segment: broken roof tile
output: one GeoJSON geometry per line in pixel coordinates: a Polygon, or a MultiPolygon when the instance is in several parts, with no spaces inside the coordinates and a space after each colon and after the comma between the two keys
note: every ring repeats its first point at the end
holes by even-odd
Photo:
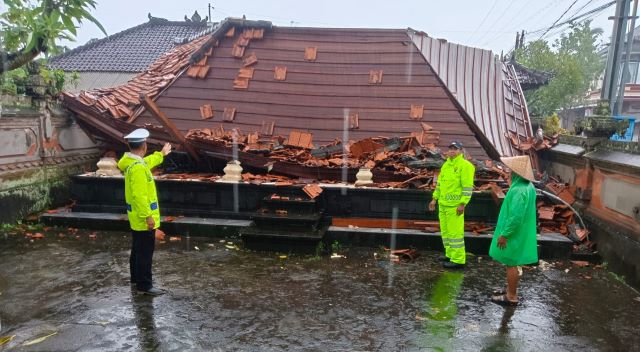
{"type": "Polygon", "coordinates": [[[289,135],[289,137],[285,143],[285,145],[309,149],[313,147],[312,142],[312,133],[300,131],[292,130],[289,135]]]}
{"type": "Polygon", "coordinates": [[[214,116],[214,112],[213,107],[209,104],[205,104],[200,107],[200,111],[202,119],[209,119],[213,117],[214,116]]]}
{"type": "Polygon", "coordinates": [[[208,65],[203,65],[205,66],[200,66],[198,70],[197,77],[203,79],[201,78],[205,78],[210,68],[210,66],[208,65]]]}
{"type": "Polygon", "coordinates": [[[250,55],[243,59],[243,66],[246,66],[244,67],[250,66],[258,62],[258,60],[256,54],[252,52],[250,55]]]}
{"type": "Polygon", "coordinates": [[[195,63],[195,65],[199,66],[203,66],[207,64],[208,57],[207,56],[203,56],[200,60],[195,63]]]}
{"type": "Polygon", "coordinates": [[[235,34],[235,27],[231,27],[227,32],[225,35],[227,37],[233,37],[235,34]]]}
{"type": "Polygon", "coordinates": [[[383,70],[370,70],[370,74],[369,81],[370,84],[381,84],[382,82],[382,78],[383,70]]]}
{"type": "Polygon", "coordinates": [[[264,35],[264,28],[254,28],[253,31],[252,39],[262,39],[264,35]]]}
{"type": "Polygon", "coordinates": [[[284,81],[286,78],[287,69],[286,67],[282,67],[276,66],[274,70],[274,79],[280,81],[284,81]]]}
{"type": "Polygon", "coordinates": [[[233,121],[235,117],[236,112],[236,108],[234,107],[227,107],[225,108],[224,109],[223,115],[222,117],[224,121],[229,122],[233,121]]]}
{"type": "Polygon", "coordinates": [[[429,131],[433,130],[433,127],[430,125],[424,122],[421,122],[421,126],[424,131],[429,131]]]}
{"type": "Polygon", "coordinates": [[[305,50],[305,60],[310,61],[315,61],[317,57],[317,47],[306,47],[305,50]]]}
{"type": "Polygon", "coordinates": [[[424,111],[424,105],[413,105],[412,103],[410,111],[410,115],[411,119],[422,119],[424,111]]]}
{"type": "Polygon", "coordinates": [[[318,196],[323,192],[323,190],[318,184],[312,183],[314,184],[308,184],[303,187],[303,191],[312,199],[314,199],[318,196]]]}
{"type": "Polygon", "coordinates": [[[358,129],[359,127],[359,114],[357,113],[350,113],[349,116],[349,129],[358,129]]]}
{"type": "Polygon", "coordinates": [[[240,69],[237,76],[239,78],[241,78],[252,79],[254,74],[254,68],[250,68],[244,67],[240,69]]]}
{"type": "Polygon", "coordinates": [[[234,45],[232,49],[232,56],[236,58],[242,58],[244,55],[245,47],[237,45],[234,45]]]}
{"type": "Polygon", "coordinates": [[[238,77],[234,80],[233,84],[233,88],[236,89],[248,89],[249,81],[249,79],[248,78],[238,77]]]}
{"type": "Polygon", "coordinates": [[[263,121],[262,123],[261,134],[269,136],[273,135],[274,129],[274,125],[275,125],[274,121],[263,121]]]}
{"type": "Polygon", "coordinates": [[[249,39],[243,36],[237,39],[236,44],[237,46],[246,47],[248,46],[250,41],[249,39]]]}

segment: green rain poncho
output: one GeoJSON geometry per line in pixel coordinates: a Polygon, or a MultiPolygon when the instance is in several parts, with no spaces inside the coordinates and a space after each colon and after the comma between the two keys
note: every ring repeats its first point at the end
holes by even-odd
{"type": "Polygon", "coordinates": [[[537,263],[538,259],[537,249],[536,208],[536,192],[531,182],[512,172],[512,183],[501,207],[496,227],[489,252],[489,255],[495,260],[508,266],[516,266],[537,263]],[[506,248],[502,249],[498,248],[497,243],[500,235],[507,238],[506,248]]]}

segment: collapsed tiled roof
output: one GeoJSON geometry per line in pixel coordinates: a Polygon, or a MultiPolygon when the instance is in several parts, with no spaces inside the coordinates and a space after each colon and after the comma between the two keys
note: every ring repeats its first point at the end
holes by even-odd
{"type": "Polygon", "coordinates": [[[163,55],[144,72],[136,76],[124,85],[113,88],[102,88],[93,90],[89,92],[81,92],[76,96],[78,101],[88,106],[94,106],[100,111],[108,112],[111,116],[117,118],[130,117],[134,115],[134,111],[140,104],[140,96],[145,95],[154,96],[158,94],[159,90],[167,86],[189,63],[191,56],[209,37],[203,36],[186,44],[180,45],[169,52],[163,55]]]}
{"type": "Polygon", "coordinates": [[[48,63],[51,67],[68,71],[142,72],[164,54],[185,40],[206,34],[212,25],[204,22],[169,21],[165,19],[152,17],[149,21],[102,39],[96,40],[50,59],[48,63]]]}
{"type": "Polygon", "coordinates": [[[182,133],[201,128],[230,130],[236,128],[248,133],[259,132],[268,136],[286,136],[295,130],[310,131],[313,141],[305,139],[306,146],[328,144],[336,139],[361,140],[368,137],[413,135],[426,143],[444,147],[452,140],[461,141],[473,157],[481,158],[520,154],[512,145],[528,140],[532,136],[526,105],[513,71],[498,61],[487,51],[459,46],[457,50],[471,51],[466,62],[462,54],[452,61],[462,69],[443,70],[441,65],[452,59],[434,60],[435,51],[426,51],[422,42],[435,40],[412,30],[384,29],[345,29],[273,27],[267,22],[228,20],[219,25],[213,34],[177,48],[127,85],[113,89],[100,90],[64,97],[73,110],[134,123],[139,126],[158,125],[150,112],[141,108],[137,95],[145,92],[173,122],[182,133]],[[180,62],[169,69],[164,67],[163,60],[180,62]]]}

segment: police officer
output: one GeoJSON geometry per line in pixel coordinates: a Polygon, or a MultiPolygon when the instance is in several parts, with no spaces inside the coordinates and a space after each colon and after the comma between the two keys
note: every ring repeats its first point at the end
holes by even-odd
{"type": "Polygon", "coordinates": [[[441,235],[446,254],[439,258],[445,268],[463,268],[466,263],[466,256],[464,240],[464,210],[470,199],[473,191],[475,166],[464,158],[462,143],[454,141],[450,145],[446,154],[447,158],[441,169],[433,196],[429,206],[429,211],[434,211],[437,202],[439,206],[438,211],[441,235]]]}
{"type": "Polygon", "coordinates": [[[154,179],[150,170],[162,163],[165,156],[171,152],[171,145],[167,142],[160,152],[155,152],[145,157],[147,150],[146,140],[150,133],[145,129],[137,129],[124,137],[130,147],[130,152],[124,154],[118,163],[118,168],[125,174],[125,194],[127,213],[130,224],[132,236],[132,245],[130,257],[130,265],[131,283],[135,284],[138,292],[155,296],[163,294],[164,291],[153,287],[152,280],[152,260],[155,242],[155,230],[160,226],[160,216],[158,200],[154,179]]]}

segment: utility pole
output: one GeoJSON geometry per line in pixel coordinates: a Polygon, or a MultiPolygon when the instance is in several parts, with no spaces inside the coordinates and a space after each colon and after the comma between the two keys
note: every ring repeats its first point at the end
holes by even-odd
{"type": "Polygon", "coordinates": [[[212,21],[211,12],[213,8],[211,5],[211,3],[208,3],[208,18],[210,23],[214,21],[212,21]]]}
{"type": "Polygon", "coordinates": [[[607,61],[601,94],[601,99],[608,101],[611,104],[617,101],[616,93],[618,89],[618,79],[620,79],[620,61],[624,44],[624,37],[629,9],[631,0],[616,0],[616,8],[612,34],[607,61]]]}
{"type": "Polygon", "coordinates": [[[622,67],[622,73],[617,95],[617,98],[612,110],[614,116],[622,114],[626,81],[630,74],[629,67],[630,57],[633,46],[633,39],[634,35],[635,23],[637,13],[638,5],[638,0],[634,0],[634,4],[632,14],[630,18],[630,25],[627,36],[626,45],[626,52],[622,67]]]}

